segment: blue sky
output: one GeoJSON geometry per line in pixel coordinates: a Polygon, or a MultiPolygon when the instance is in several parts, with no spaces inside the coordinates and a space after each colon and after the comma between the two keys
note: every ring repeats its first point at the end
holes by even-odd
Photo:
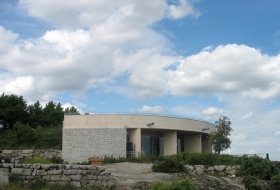
{"type": "Polygon", "coordinates": [[[232,148],[226,152],[236,154],[251,153],[269,153],[274,160],[280,160],[280,116],[280,53],[280,2],[276,0],[207,0],[167,0],[148,1],[117,0],[109,3],[95,0],[72,1],[64,0],[57,1],[53,0],[1,0],[0,8],[0,91],[9,94],[13,93],[22,95],[31,103],[38,100],[44,103],[51,100],[60,101],[66,106],[75,105],[83,112],[98,113],[149,113],[197,118],[213,122],[221,115],[226,115],[232,120],[232,148]]]}

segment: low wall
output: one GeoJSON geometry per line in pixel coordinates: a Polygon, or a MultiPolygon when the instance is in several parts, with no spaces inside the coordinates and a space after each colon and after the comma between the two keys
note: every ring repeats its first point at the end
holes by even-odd
{"type": "Polygon", "coordinates": [[[69,183],[75,187],[100,186],[106,187],[110,188],[115,185],[114,181],[111,176],[111,172],[107,172],[103,169],[95,166],[89,165],[75,165],[53,164],[31,164],[9,163],[2,163],[0,166],[0,183],[8,183],[8,178],[11,179],[19,180],[25,183],[32,183],[36,179],[43,179],[52,184],[56,184],[64,185],[69,183]]]}
{"type": "Polygon", "coordinates": [[[24,150],[0,150],[0,163],[20,163],[25,159],[31,158],[37,156],[43,157],[46,158],[50,158],[54,156],[62,158],[62,152],[61,150],[53,149],[26,149],[24,150]]]}
{"type": "Polygon", "coordinates": [[[185,165],[186,170],[190,173],[193,174],[214,174],[224,176],[234,177],[238,174],[239,168],[241,166],[237,165],[232,166],[220,165],[211,166],[197,165],[185,165]]]}

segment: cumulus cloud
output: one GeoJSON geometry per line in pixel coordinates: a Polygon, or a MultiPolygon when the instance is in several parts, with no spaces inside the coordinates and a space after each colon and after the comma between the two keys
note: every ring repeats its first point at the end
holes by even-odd
{"type": "Polygon", "coordinates": [[[197,54],[189,56],[182,60],[176,70],[169,72],[169,89],[171,94],[184,96],[185,95],[196,95],[194,94],[206,95],[222,93],[236,93],[241,94],[245,97],[266,99],[275,97],[279,95],[280,73],[280,56],[271,56],[263,54],[257,49],[245,45],[230,44],[219,46],[211,50],[204,50],[197,54]]]}
{"type": "Polygon", "coordinates": [[[202,109],[202,114],[207,116],[211,116],[215,115],[215,116],[219,114],[223,114],[225,112],[223,111],[225,110],[214,107],[209,107],[207,108],[203,110],[202,109]]]}
{"type": "Polygon", "coordinates": [[[200,16],[200,12],[194,9],[194,8],[191,4],[189,0],[178,0],[178,4],[176,5],[170,5],[168,9],[168,16],[174,19],[179,19],[184,17],[188,15],[191,15],[195,17],[196,18],[200,16]]]}
{"type": "Polygon", "coordinates": [[[155,113],[159,114],[157,113],[162,113],[165,109],[165,107],[164,106],[160,106],[158,105],[154,106],[144,105],[143,107],[138,110],[138,112],[143,113],[155,113]]]}

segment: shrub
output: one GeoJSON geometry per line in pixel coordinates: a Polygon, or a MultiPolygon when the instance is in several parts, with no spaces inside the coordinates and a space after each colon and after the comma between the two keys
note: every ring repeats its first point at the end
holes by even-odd
{"type": "Polygon", "coordinates": [[[197,190],[197,189],[190,181],[186,179],[181,179],[183,180],[177,180],[170,182],[156,182],[152,184],[151,189],[154,190],[197,190]]]}
{"type": "Polygon", "coordinates": [[[257,177],[253,176],[245,176],[242,181],[242,182],[245,186],[245,188],[249,189],[249,187],[252,183],[253,184],[257,183],[258,179],[257,177]]]}
{"type": "Polygon", "coordinates": [[[242,158],[228,155],[223,155],[207,153],[182,153],[175,156],[185,164],[194,165],[211,165],[209,166],[218,165],[233,165],[240,164],[242,158]]]}
{"type": "Polygon", "coordinates": [[[271,180],[270,186],[271,190],[279,190],[280,188],[280,174],[273,176],[271,180]]]}
{"type": "Polygon", "coordinates": [[[57,164],[61,164],[65,161],[60,157],[55,155],[51,157],[50,161],[53,163],[57,164]]]}
{"type": "Polygon", "coordinates": [[[253,183],[249,185],[248,190],[262,190],[263,189],[261,185],[262,184],[257,183],[253,183]]]}
{"type": "Polygon", "coordinates": [[[152,170],[155,172],[160,172],[171,173],[184,172],[185,170],[183,163],[177,159],[173,157],[166,157],[165,159],[157,163],[156,163],[152,166],[152,170]]]}
{"type": "Polygon", "coordinates": [[[48,159],[41,157],[34,157],[32,158],[23,160],[23,163],[26,164],[36,164],[34,163],[48,164],[52,163],[52,161],[48,159]]]}
{"type": "Polygon", "coordinates": [[[246,176],[247,175],[255,176],[261,179],[266,180],[270,180],[272,175],[276,175],[278,172],[278,170],[272,162],[268,160],[260,158],[261,157],[243,157],[243,160],[241,165],[240,168],[239,174],[242,175],[246,176]]]}

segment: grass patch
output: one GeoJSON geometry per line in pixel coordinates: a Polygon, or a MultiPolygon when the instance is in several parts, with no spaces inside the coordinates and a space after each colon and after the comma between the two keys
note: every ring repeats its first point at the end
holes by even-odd
{"type": "Polygon", "coordinates": [[[152,184],[151,189],[154,190],[197,190],[197,189],[190,180],[186,179],[180,179],[182,180],[177,180],[170,182],[156,182],[152,184]]]}
{"type": "Polygon", "coordinates": [[[41,157],[37,156],[39,157],[34,157],[32,158],[23,160],[23,163],[26,164],[33,164],[38,163],[45,164],[49,164],[53,163],[52,160],[51,160],[41,157]]]}

